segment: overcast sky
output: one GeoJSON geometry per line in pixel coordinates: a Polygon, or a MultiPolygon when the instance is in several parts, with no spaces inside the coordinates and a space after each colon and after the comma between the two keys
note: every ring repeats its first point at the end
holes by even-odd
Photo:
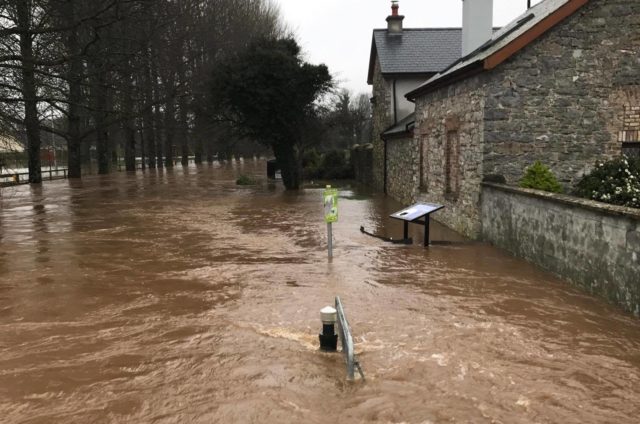
{"type": "MultiPolygon", "coordinates": [[[[362,92],[369,93],[371,89],[366,83],[373,28],[386,28],[386,18],[390,13],[391,0],[274,0],[280,7],[286,21],[295,32],[306,54],[306,59],[313,63],[325,63],[341,85],[357,93],[362,92]]],[[[462,0],[400,0],[400,14],[405,16],[404,24],[405,28],[418,27],[460,27],[462,23],[462,0]]],[[[494,0],[494,26],[503,26],[525,11],[527,0],[494,0]]],[[[540,1],[534,0],[533,5],[540,1]]]]}

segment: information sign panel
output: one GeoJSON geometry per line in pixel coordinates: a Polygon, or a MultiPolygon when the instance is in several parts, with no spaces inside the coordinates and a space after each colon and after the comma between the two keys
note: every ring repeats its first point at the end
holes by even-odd
{"type": "Polygon", "coordinates": [[[338,221],[338,190],[329,186],[323,192],[324,211],[325,219],[326,223],[333,223],[338,221]]]}
{"type": "Polygon", "coordinates": [[[444,208],[443,205],[427,203],[418,203],[395,213],[389,216],[392,218],[410,222],[422,217],[430,214],[444,208]]]}

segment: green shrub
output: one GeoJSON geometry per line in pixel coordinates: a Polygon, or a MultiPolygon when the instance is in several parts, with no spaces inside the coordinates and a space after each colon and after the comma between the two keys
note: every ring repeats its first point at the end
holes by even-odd
{"type": "Polygon", "coordinates": [[[249,185],[253,185],[258,184],[256,180],[246,175],[240,175],[236,181],[236,184],[239,185],[245,186],[249,185]]]}
{"type": "Polygon", "coordinates": [[[353,178],[353,169],[347,151],[341,150],[332,150],[322,154],[317,153],[314,149],[306,152],[303,158],[303,172],[305,179],[323,179],[328,180],[349,179],[353,178]]]}
{"type": "Polygon", "coordinates": [[[598,163],[593,171],[584,177],[575,187],[574,194],[578,196],[611,204],[636,208],[640,208],[640,159],[631,159],[623,156],[623,157],[605,162],[598,163]]]}
{"type": "Polygon", "coordinates": [[[348,179],[353,177],[353,174],[350,162],[344,151],[337,150],[333,150],[328,152],[323,156],[321,168],[322,174],[322,178],[331,180],[342,179],[348,179]]]}
{"type": "Polygon", "coordinates": [[[543,165],[540,161],[536,161],[534,164],[527,168],[524,175],[519,184],[523,188],[528,188],[546,191],[556,193],[562,193],[562,187],[555,176],[547,166],[543,165]]]}
{"type": "Polygon", "coordinates": [[[309,150],[305,151],[303,158],[303,175],[305,179],[321,179],[321,167],[322,157],[314,148],[309,150]]]}

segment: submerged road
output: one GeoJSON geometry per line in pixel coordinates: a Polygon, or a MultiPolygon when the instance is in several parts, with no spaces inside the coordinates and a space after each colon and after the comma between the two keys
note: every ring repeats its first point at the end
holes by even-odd
{"type": "MultiPolygon", "coordinates": [[[[484,244],[456,244],[422,249],[418,227],[415,246],[390,245],[359,233],[360,225],[383,234],[401,236],[401,226],[386,217],[402,205],[345,186],[340,195],[340,221],[334,225],[334,261],[327,263],[320,188],[286,194],[280,185],[235,186],[238,173],[264,175],[265,163],[247,163],[99,177],[3,189],[0,207],[0,423],[310,423],[637,423],[640,415],[640,322],[525,262],[484,244]],[[340,294],[354,333],[357,352],[367,377],[365,382],[347,383],[342,355],[318,352],[319,310],[332,302],[340,294]]],[[[433,224],[433,239],[460,240],[454,233],[433,224]]]]}

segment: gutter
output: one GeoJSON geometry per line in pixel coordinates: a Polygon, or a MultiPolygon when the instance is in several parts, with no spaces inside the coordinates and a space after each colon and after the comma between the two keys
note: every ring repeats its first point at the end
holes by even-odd
{"type": "Polygon", "coordinates": [[[415,126],[415,121],[409,123],[405,126],[405,130],[400,132],[396,132],[388,134],[383,133],[382,132],[381,137],[383,141],[388,141],[392,140],[405,138],[408,136],[412,136],[415,126]]]}

